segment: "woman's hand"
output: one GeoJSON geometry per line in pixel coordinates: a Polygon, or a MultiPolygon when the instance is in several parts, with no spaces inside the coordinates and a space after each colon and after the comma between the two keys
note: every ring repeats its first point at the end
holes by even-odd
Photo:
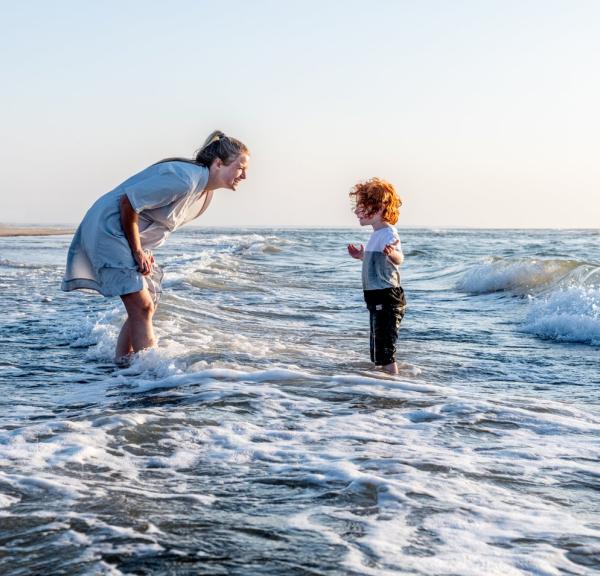
{"type": "Polygon", "coordinates": [[[149,275],[152,271],[154,263],[154,257],[151,255],[149,255],[142,250],[137,250],[132,253],[138,265],[138,268],[141,274],[145,276],[149,275]]]}
{"type": "Polygon", "coordinates": [[[122,228],[129,244],[133,256],[138,266],[140,273],[145,276],[150,274],[152,270],[154,262],[154,257],[146,253],[142,248],[139,232],[138,219],[138,215],[134,210],[127,196],[123,195],[120,199],[120,215],[122,228]]]}
{"type": "Polygon", "coordinates": [[[361,247],[357,247],[353,244],[349,244],[347,247],[349,255],[353,258],[357,259],[362,260],[364,256],[364,247],[361,243],[360,246],[361,247]]]}

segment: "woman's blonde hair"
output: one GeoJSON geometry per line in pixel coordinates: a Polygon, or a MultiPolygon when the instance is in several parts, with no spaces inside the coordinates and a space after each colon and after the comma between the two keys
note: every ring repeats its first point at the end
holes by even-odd
{"type": "Polygon", "coordinates": [[[382,220],[395,226],[399,218],[399,212],[402,202],[393,185],[386,181],[375,177],[355,185],[351,190],[349,194],[354,203],[355,207],[359,207],[364,211],[366,216],[371,216],[375,214],[383,207],[382,220]]]}

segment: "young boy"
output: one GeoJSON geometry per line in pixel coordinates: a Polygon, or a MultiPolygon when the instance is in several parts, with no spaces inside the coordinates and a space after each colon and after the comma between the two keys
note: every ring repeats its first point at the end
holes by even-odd
{"type": "Polygon", "coordinates": [[[355,205],[354,212],[358,218],[361,226],[371,225],[374,229],[365,249],[362,243],[359,248],[352,244],[348,244],[348,251],[351,257],[362,260],[362,279],[365,301],[370,314],[370,352],[371,360],[389,374],[398,374],[398,368],[395,356],[398,331],[406,307],[404,292],[400,284],[400,274],[399,267],[404,260],[398,233],[394,226],[398,220],[401,201],[392,184],[377,178],[373,178],[354,186],[349,195],[355,205]]]}

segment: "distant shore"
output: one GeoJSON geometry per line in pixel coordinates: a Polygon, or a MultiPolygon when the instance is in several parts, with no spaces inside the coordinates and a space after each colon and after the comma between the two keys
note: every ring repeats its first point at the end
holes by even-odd
{"type": "Polygon", "coordinates": [[[0,237],[21,236],[33,236],[62,235],[71,234],[74,232],[74,228],[54,226],[21,226],[0,224],[0,237]]]}

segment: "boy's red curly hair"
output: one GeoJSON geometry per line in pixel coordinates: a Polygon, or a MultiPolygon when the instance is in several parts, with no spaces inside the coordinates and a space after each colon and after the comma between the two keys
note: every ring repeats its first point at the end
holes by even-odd
{"type": "Polygon", "coordinates": [[[376,213],[383,207],[382,220],[395,226],[399,218],[399,210],[402,202],[393,185],[386,181],[375,177],[355,185],[351,190],[349,194],[355,205],[355,207],[360,208],[364,211],[365,215],[370,217],[376,213]]]}

